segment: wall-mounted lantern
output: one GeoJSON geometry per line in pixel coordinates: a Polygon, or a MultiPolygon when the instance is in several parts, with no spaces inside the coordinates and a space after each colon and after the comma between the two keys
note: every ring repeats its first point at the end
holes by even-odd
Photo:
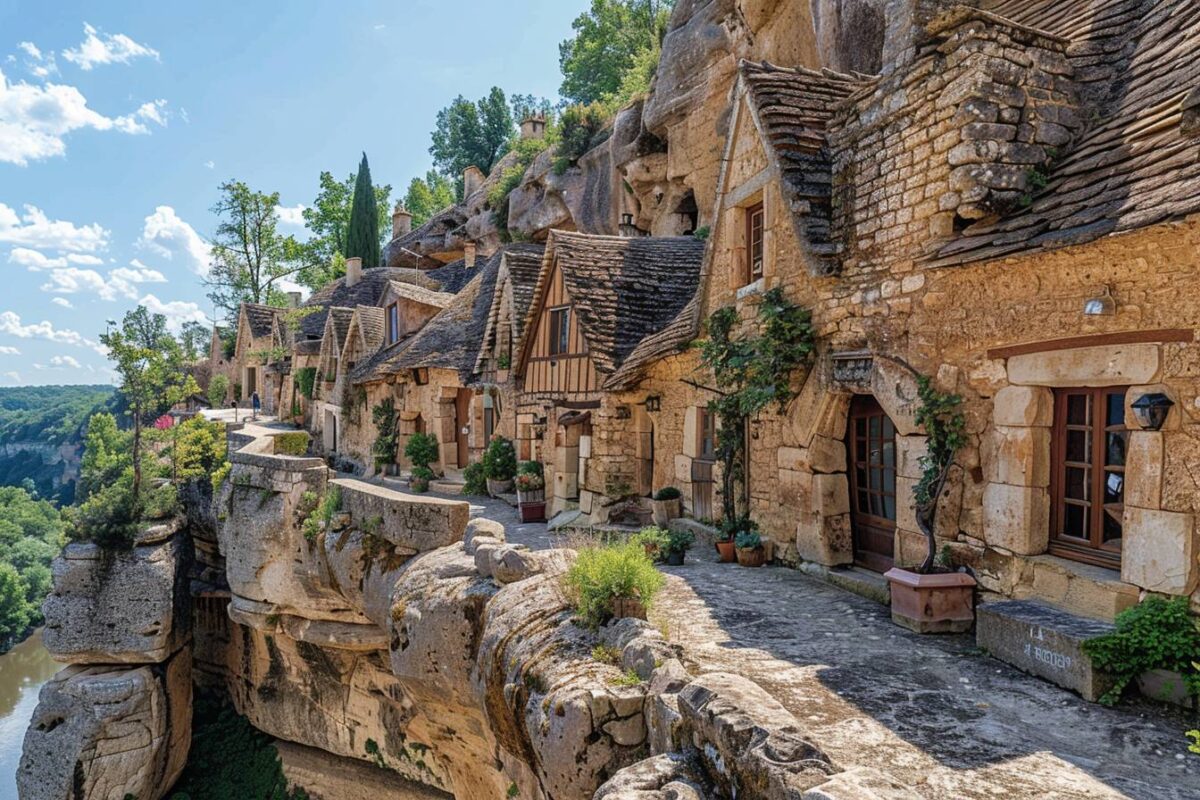
{"type": "Polygon", "coordinates": [[[626,405],[618,405],[615,410],[615,418],[619,420],[627,420],[631,418],[632,414],[630,407],[626,405]]]}
{"type": "Polygon", "coordinates": [[[427,368],[417,368],[412,370],[413,378],[414,382],[419,386],[424,386],[428,384],[429,378],[429,373],[427,368]]]}
{"type": "Polygon", "coordinates": [[[1087,316],[1108,316],[1116,314],[1116,301],[1112,296],[1110,287],[1106,285],[1103,289],[1102,293],[1096,297],[1087,300],[1084,305],[1083,313],[1087,316]]]}
{"type": "Polygon", "coordinates": [[[1150,393],[1141,396],[1130,405],[1141,428],[1151,431],[1159,431],[1166,422],[1170,409],[1174,406],[1174,402],[1166,395],[1161,393],[1150,393]]]}
{"type": "Polygon", "coordinates": [[[646,398],[645,405],[647,412],[657,412],[661,411],[661,396],[653,395],[646,398]]]}

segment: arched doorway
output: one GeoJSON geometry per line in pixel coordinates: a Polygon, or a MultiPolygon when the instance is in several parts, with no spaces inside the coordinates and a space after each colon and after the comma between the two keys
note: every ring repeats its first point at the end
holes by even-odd
{"type": "Polygon", "coordinates": [[[873,396],[855,396],[851,403],[847,439],[847,449],[854,559],[856,564],[878,572],[884,572],[893,567],[896,520],[896,427],[873,396]]]}

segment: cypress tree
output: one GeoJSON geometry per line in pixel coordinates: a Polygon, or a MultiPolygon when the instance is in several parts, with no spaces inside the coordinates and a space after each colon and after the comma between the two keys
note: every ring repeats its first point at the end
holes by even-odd
{"type": "Polygon", "coordinates": [[[382,262],[380,249],[379,220],[374,189],[372,183],[366,154],[364,153],[357,173],[347,233],[346,258],[361,257],[364,268],[379,267],[382,262]]]}

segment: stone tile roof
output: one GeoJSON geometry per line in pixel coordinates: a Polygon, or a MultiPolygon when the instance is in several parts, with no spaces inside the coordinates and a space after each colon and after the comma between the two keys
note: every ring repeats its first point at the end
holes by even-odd
{"type": "Polygon", "coordinates": [[[271,335],[276,316],[282,313],[285,309],[260,304],[244,303],[242,307],[251,333],[254,338],[258,338],[271,335]]]}
{"type": "Polygon", "coordinates": [[[802,68],[786,69],[769,64],[743,61],[740,65],[740,74],[755,120],[768,152],[780,175],[780,187],[787,205],[792,209],[797,238],[806,248],[814,262],[809,269],[815,274],[829,274],[836,271],[836,256],[839,250],[831,236],[833,166],[827,143],[827,124],[840,102],[865,85],[864,79],[827,70],[819,72],[802,68]]]}
{"type": "Polygon", "coordinates": [[[463,383],[468,383],[474,370],[494,291],[503,251],[499,251],[490,258],[477,262],[477,266],[469,270],[474,276],[457,294],[453,302],[435,316],[419,331],[412,336],[378,353],[355,369],[352,378],[355,382],[371,382],[409,369],[424,368],[439,368],[457,370],[463,383]]]}
{"type": "Polygon", "coordinates": [[[426,305],[438,308],[446,308],[453,300],[455,295],[451,293],[438,291],[407,283],[392,281],[390,285],[390,291],[397,296],[404,298],[426,305]]]}
{"type": "Polygon", "coordinates": [[[531,303],[544,255],[544,244],[516,243],[503,247],[501,264],[506,270],[509,279],[506,284],[497,279],[476,364],[476,372],[482,371],[484,360],[494,347],[503,304],[510,296],[512,303],[512,342],[519,342],[529,307],[531,303]]]}
{"type": "Polygon", "coordinates": [[[378,305],[390,282],[395,281],[414,283],[429,287],[434,280],[420,270],[389,268],[364,269],[361,280],[353,286],[347,286],[345,276],[331,283],[312,295],[302,308],[317,308],[316,312],[305,316],[298,324],[297,339],[320,338],[323,334],[327,314],[330,307],[353,308],[359,305],[378,305]]]}
{"type": "Polygon", "coordinates": [[[937,265],[962,263],[1075,244],[1200,212],[1200,141],[1189,136],[1185,126],[1186,98],[1200,83],[1200,4],[1191,0],[984,0],[985,10],[1068,39],[1067,52],[1083,97],[1090,125],[1050,169],[1048,182],[1028,206],[999,220],[984,220],[965,229],[961,236],[939,248],[930,260],[937,265]]]}
{"type": "MultiPolygon", "coordinates": [[[[706,241],[692,237],[652,237],[626,238],[551,231],[534,298],[544,297],[554,265],[558,265],[593,362],[601,373],[612,377],[643,341],[663,331],[696,296],[706,241]]],[[[530,305],[525,325],[526,334],[540,310],[540,299],[530,305]]],[[[520,347],[523,355],[530,345],[526,335],[520,347]]]]}
{"type": "Polygon", "coordinates": [[[460,259],[437,268],[428,270],[424,272],[426,278],[438,284],[438,291],[455,294],[462,290],[478,273],[479,266],[485,259],[478,256],[475,267],[467,267],[464,259],[460,259]]]}
{"type": "Polygon", "coordinates": [[[373,306],[358,306],[355,310],[355,316],[359,329],[359,334],[363,341],[366,352],[373,353],[381,346],[385,335],[385,314],[383,309],[373,306]]]}
{"type": "Polygon", "coordinates": [[[331,344],[335,352],[339,352],[345,342],[354,314],[354,308],[334,307],[328,309],[327,324],[324,336],[328,336],[332,332],[334,340],[331,344]]]}

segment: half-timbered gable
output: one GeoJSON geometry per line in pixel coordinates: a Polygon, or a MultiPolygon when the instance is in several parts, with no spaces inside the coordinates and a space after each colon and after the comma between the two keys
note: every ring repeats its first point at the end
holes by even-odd
{"type": "Polygon", "coordinates": [[[488,383],[505,383],[516,354],[516,348],[522,334],[544,256],[544,246],[537,244],[513,244],[504,249],[491,306],[475,370],[480,379],[488,383]]]}

